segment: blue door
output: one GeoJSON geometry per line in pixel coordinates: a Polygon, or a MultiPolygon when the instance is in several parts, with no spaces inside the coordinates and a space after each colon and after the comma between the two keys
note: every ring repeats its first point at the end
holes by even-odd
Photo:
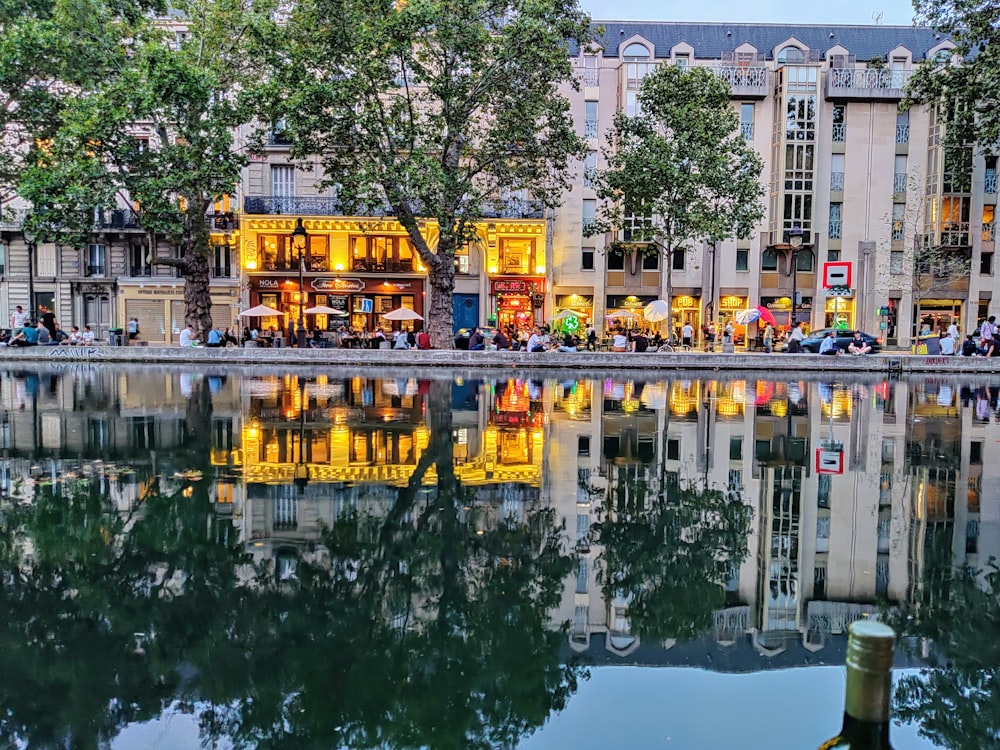
{"type": "Polygon", "coordinates": [[[457,293],[453,295],[453,319],[455,332],[462,328],[471,328],[479,325],[479,298],[477,294],[459,294],[457,293]]]}

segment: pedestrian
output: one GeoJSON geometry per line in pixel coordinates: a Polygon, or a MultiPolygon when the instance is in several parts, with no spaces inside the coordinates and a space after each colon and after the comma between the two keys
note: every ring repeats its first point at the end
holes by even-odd
{"type": "Polygon", "coordinates": [[[138,338],[139,334],[139,323],[137,318],[133,316],[127,321],[127,336],[129,341],[132,341],[138,338]]]}
{"type": "Polygon", "coordinates": [[[763,335],[763,345],[765,353],[771,353],[773,349],[774,330],[771,324],[767,322],[763,335]]]}
{"type": "Polygon", "coordinates": [[[682,346],[689,349],[692,344],[694,333],[694,329],[690,322],[686,322],[682,329],[681,335],[682,339],[682,346]]]}
{"type": "Polygon", "coordinates": [[[29,324],[30,316],[23,309],[21,305],[17,305],[14,312],[11,314],[10,319],[12,331],[15,336],[21,333],[23,328],[29,324]]]}
{"type": "Polygon", "coordinates": [[[984,356],[989,357],[994,356],[996,346],[997,330],[995,323],[996,318],[995,315],[991,315],[980,325],[980,335],[981,339],[980,346],[985,352],[984,356]]]}
{"type": "Polygon", "coordinates": [[[796,321],[793,325],[788,337],[788,344],[786,350],[789,353],[802,353],[802,348],[801,344],[805,337],[801,327],[801,322],[796,321]]]}
{"type": "Polygon", "coordinates": [[[595,326],[591,323],[586,330],[586,346],[587,350],[592,352],[596,351],[597,345],[597,335],[595,326]]]}
{"type": "Polygon", "coordinates": [[[54,337],[56,332],[56,319],[54,313],[48,308],[43,305],[40,309],[41,311],[40,322],[48,331],[50,338],[54,337]]]}

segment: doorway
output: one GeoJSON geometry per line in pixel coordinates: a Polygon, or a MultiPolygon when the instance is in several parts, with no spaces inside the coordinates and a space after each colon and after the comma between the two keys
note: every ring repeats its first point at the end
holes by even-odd
{"type": "Polygon", "coordinates": [[[103,294],[87,294],[84,298],[84,324],[90,327],[96,339],[106,340],[108,336],[108,329],[111,323],[111,309],[110,296],[103,294]]]}

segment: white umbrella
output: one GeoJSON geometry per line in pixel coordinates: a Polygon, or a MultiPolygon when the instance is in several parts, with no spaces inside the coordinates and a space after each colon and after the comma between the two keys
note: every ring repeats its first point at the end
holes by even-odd
{"type": "Polygon", "coordinates": [[[738,324],[745,326],[754,322],[761,318],[761,311],[755,308],[738,311],[735,316],[735,319],[738,324]]]}
{"type": "Polygon", "coordinates": [[[643,311],[643,315],[647,321],[654,322],[658,322],[666,320],[670,317],[670,308],[666,301],[658,299],[646,305],[643,311]]]}
{"type": "Polygon", "coordinates": [[[263,305],[259,305],[239,313],[239,317],[268,317],[272,316],[285,315],[285,313],[279,310],[263,305]]]}
{"type": "Polygon", "coordinates": [[[382,317],[387,320],[397,321],[416,320],[424,320],[424,318],[413,310],[406,308],[399,308],[382,315],[382,317]]]}
{"type": "Polygon", "coordinates": [[[550,318],[550,321],[561,320],[572,317],[577,318],[579,317],[579,314],[573,311],[569,310],[564,310],[558,313],[557,313],[550,318]]]}
{"type": "Polygon", "coordinates": [[[335,309],[331,307],[323,305],[303,309],[303,314],[322,314],[340,316],[346,316],[349,314],[344,311],[335,309]]]}
{"type": "Polygon", "coordinates": [[[605,317],[612,319],[635,319],[639,317],[639,315],[633,312],[625,310],[621,310],[610,314],[605,317]]]}

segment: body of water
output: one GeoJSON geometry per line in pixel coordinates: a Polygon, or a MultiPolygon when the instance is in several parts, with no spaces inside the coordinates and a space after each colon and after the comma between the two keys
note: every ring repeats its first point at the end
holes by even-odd
{"type": "Polygon", "coordinates": [[[0,373],[0,554],[5,616],[0,627],[0,733],[11,747],[176,747],[401,748],[814,747],[840,727],[846,628],[857,618],[881,617],[898,628],[894,747],[995,748],[1000,727],[1000,702],[995,691],[1000,615],[990,558],[1000,553],[1000,383],[869,379],[845,381],[642,377],[569,378],[515,373],[424,379],[410,372],[220,370],[185,372],[158,368],[72,365],[0,373]]]}

